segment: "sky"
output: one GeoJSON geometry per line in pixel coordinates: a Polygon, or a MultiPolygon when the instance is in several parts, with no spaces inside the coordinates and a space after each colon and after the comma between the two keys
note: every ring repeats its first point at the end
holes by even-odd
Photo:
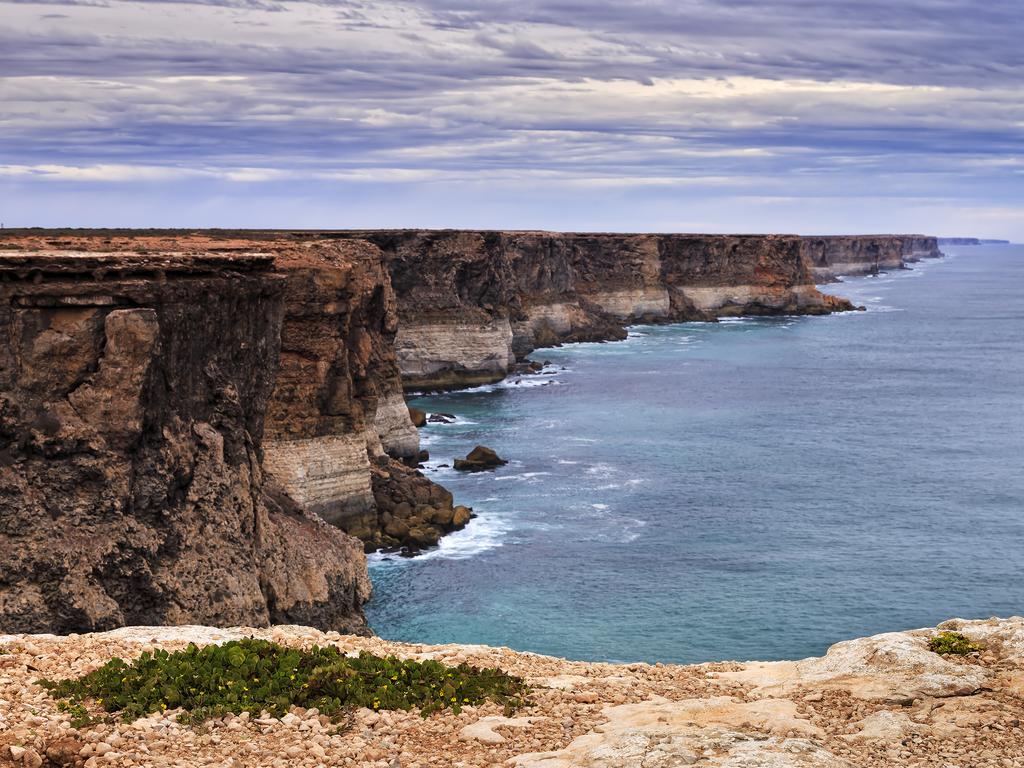
{"type": "Polygon", "coordinates": [[[372,1],[210,0],[183,2],[126,0],[0,0],[0,221],[6,226],[184,226],[324,228],[437,227],[620,231],[847,233],[909,232],[1024,239],[1024,2],[1013,0],[582,0],[490,2],[463,0],[372,1]]]}

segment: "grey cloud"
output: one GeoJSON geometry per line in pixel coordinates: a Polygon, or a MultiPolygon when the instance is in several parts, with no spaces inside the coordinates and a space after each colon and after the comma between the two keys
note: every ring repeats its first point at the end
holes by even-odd
{"type": "Polygon", "coordinates": [[[143,2],[67,0],[60,14],[43,14],[29,5],[13,3],[0,31],[0,166],[124,164],[196,169],[211,176],[256,168],[275,179],[396,178],[407,172],[427,183],[476,184],[527,176],[531,184],[582,183],[586,180],[724,184],[769,194],[823,195],[837,186],[852,193],[880,187],[915,198],[956,190],[1013,200],[1024,151],[1024,55],[1018,42],[1024,12],[1017,2],[969,3],[965,0],[827,3],[808,0],[710,0],[492,3],[446,0],[393,3],[198,0],[183,14],[180,3],[160,6],[175,22],[149,21],[143,2]],[[680,80],[704,82],[708,90],[669,87],[680,80]]]}

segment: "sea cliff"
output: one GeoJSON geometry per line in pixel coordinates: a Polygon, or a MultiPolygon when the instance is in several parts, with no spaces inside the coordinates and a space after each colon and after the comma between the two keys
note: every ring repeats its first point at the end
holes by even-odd
{"type": "Polygon", "coordinates": [[[566,341],[622,339],[627,323],[702,320],[741,314],[819,314],[853,307],[815,289],[814,264],[872,264],[884,243],[887,264],[933,254],[931,238],[800,238],[795,236],[659,235],[460,231],[234,232],[5,231],[0,239],[0,325],[10,342],[0,353],[0,610],[0,626],[15,631],[88,631],[128,624],[252,624],[295,622],[348,631],[366,631],[360,608],[370,591],[363,551],[398,547],[411,555],[468,523],[473,513],[416,470],[420,442],[404,400],[403,389],[457,387],[498,380],[533,349],[566,341]]]}
{"type": "Polygon", "coordinates": [[[854,309],[849,303],[820,293],[814,286],[815,278],[804,255],[802,238],[792,236],[714,235],[370,230],[329,235],[365,239],[377,245],[384,253],[398,300],[399,332],[396,340],[403,383],[407,389],[451,388],[501,380],[514,362],[534,349],[559,343],[625,338],[625,325],[636,322],[673,322],[752,314],[817,314],[854,309]]]}
{"type": "Polygon", "coordinates": [[[810,265],[812,275],[817,283],[833,282],[841,276],[851,276],[877,274],[882,271],[905,268],[907,264],[927,258],[937,258],[942,256],[937,238],[920,235],[869,235],[859,236],[806,237],[801,240],[804,255],[810,265]]]}
{"type": "Polygon", "coordinates": [[[398,301],[399,329],[396,341],[403,384],[408,389],[443,389],[498,381],[520,359],[536,348],[565,342],[622,339],[628,323],[706,320],[739,315],[819,314],[855,309],[847,301],[821,293],[814,284],[831,281],[844,274],[870,274],[941,254],[934,238],[920,235],[827,237],[815,238],[784,235],[719,235],[390,230],[369,230],[325,234],[329,237],[365,239],[377,245],[384,254],[398,301]]]}
{"type": "Polygon", "coordinates": [[[361,546],[295,502],[264,471],[261,461],[266,412],[278,369],[284,282],[272,269],[272,258],[257,254],[175,253],[160,254],[83,252],[71,247],[50,251],[43,243],[29,254],[7,253],[0,262],[0,379],[0,625],[8,631],[86,631],[137,623],[165,624],[306,623],[348,631],[365,631],[361,606],[370,593],[361,546]]]}

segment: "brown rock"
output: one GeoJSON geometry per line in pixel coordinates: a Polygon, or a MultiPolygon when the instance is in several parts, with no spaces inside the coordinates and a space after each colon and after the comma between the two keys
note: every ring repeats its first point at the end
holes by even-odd
{"type": "Polygon", "coordinates": [[[406,522],[396,519],[391,521],[385,528],[384,530],[387,535],[400,541],[409,535],[409,526],[406,522]]]}
{"type": "Polygon", "coordinates": [[[501,458],[491,449],[484,446],[477,445],[464,459],[455,459],[453,465],[456,470],[467,471],[481,471],[495,468],[506,464],[509,462],[501,458]]]}
{"type": "Polygon", "coordinates": [[[440,507],[442,508],[435,509],[429,519],[431,523],[445,527],[447,527],[451,525],[454,515],[454,509],[450,507],[440,507]]]}
{"type": "Polygon", "coordinates": [[[78,760],[80,752],[84,746],[84,742],[72,737],[65,737],[51,742],[46,748],[45,753],[48,760],[55,766],[74,766],[78,760]]]}
{"type": "Polygon", "coordinates": [[[412,423],[416,428],[421,428],[427,425],[427,414],[423,411],[417,408],[409,407],[409,412],[412,423]]]}
{"type": "Polygon", "coordinates": [[[472,516],[471,510],[467,507],[461,505],[454,507],[451,524],[453,528],[458,529],[463,528],[470,520],[472,516]]]}
{"type": "Polygon", "coordinates": [[[366,631],[360,605],[370,594],[360,545],[310,514],[267,480],[259,461],[267,406],[278,368],[283,284],[268,255],[85,253],[74,256],[33,254],[0,258],[0,333],[11,342],[0,349],[0,428],[10,460],[0,467],[0,553],[0,623],[6,631],[84,631],[133,624],[195,623],[265,625],[271,622],[306,623],[339,630],[366,631]],[[25,264],[47,267],[43,280],[23,279],[25,264]],[[164,269],[164,280],[148,277],[164,269]]]}
{"type": "Polygon", "coordinates": [[[430,526],[423,525],[412,528],[407,535],[406,539],[419,547],[429,547],[437,544],[441,536],[441,532],[430,526]]]}

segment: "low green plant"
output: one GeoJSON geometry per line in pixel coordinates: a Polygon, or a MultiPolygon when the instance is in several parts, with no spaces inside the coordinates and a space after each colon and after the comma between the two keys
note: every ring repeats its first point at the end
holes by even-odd
{"type": "Polygon", "coordinates": [[[967,637],[961,633],[953,631],[943,631],[929,639],[929,650],[941,655],[954,655],[965,656],[983,650],[984,646],[973,642],[967,637]]]}
{"type": "Polygon", "coordinates": [[[527,704],[528,686],[520,679],[496,669],[482,669],[463,664],[452,668],[435,661],[401,660],[394,656],[380,657],[362,651],[357,657],[348,657],[332,646],[302,650],[259,639],[249,638],[200,648],[193,644],[182,650],[145,652],[131,663],[116,657],[99,669],[76,679],[38,681],[53,697],[63,700],[66,707],[78,707],[89,701],[109,712],[118,712],[127,722],[150,713],[180,708],[179,722],[198,723],[210,718],[246,712],[257,715],[265,711],[278,718],[293,706],[314,708],[336,721],[352,708],[365,707],[376,710],[409,710],[418,707],[424,717],[447,708],[458,714],[465,705],[478,705],[490,700],[503,704],[508,714],[527,704]]]}
{"type": "Polygon", "coordinates": [[[71,715],[71,719],[70,723],[73,728],[84,728],[102,721],[102,718],[97,718],[92,715],[85,706],[80,703],[74,703],[66,700],[62,700],[57,702],[56,708],[61,712],[65,712],[71,715]]]}

